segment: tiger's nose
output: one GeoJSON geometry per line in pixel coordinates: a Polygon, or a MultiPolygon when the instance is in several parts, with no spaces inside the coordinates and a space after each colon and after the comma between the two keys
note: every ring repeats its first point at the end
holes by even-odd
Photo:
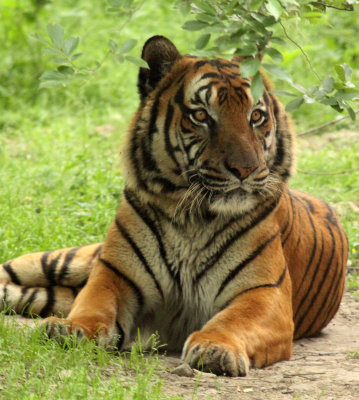
{"type": "Polygon", "coordinates": [[[244,167],[243,167],[236,165],[226,165],[227,169],[237,178],[241,180],[243,180],[245,179],[253,172],[258,168],[258,166],[244,167]]]}

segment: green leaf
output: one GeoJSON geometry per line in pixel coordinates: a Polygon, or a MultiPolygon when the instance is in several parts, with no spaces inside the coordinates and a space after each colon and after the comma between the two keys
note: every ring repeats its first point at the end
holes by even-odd
{"type": "Polygon", "coordinates": [[[326,93],[331,93],[334,89],[334,79],[330,76],[328,76],[324,78],[323,83],[323,88],[326,93]]]}
{"type": "Polygon", "coordinates": [[[283,61],[283,56],[277,49],[273,48],[269,48],[265,50],[267,51],[266,52],[273,60],[274,61],[280,63],[283,61]]]}
{"type": "Polygon", "coordinates": [[[63,53],[59,49],[51,47],[45,47],[47,48],[43,48],[42,51],[43,54],[49,54],[57,56],[63,56],[63,53]]]}
{"type": "Polygon", "coordinates": [[[282,13],[283,9],[281,5],[278,0],[268,0],[266,4],[266,7],[269,13],[277,20],[279,19],[282,13]]]}
{"type": "Polygon", "coordinates": [[[346,89],[339,90],[335,93],[335,97],[339,99],[346,100],[356,101],[359,100],[359,90],[350,88],[346,89]]]}
{"type": "Polygon", "coordinates": [[[41,81],[39,86],[40,90],[42,88],[46,88],[62,85],[65,83],[63,81],[55,80],[43,80],[45,81],[41,81]]]}
{"type": "Polygon", "coordinates": [[[64,46],[64,50],[65,54],[70,55],[77,47],[79,43],[79,38],[77,37],[69,37],[65,42],[64,46]]]}
{"type": "Polygon", "coordinates": [[[36,34],[32,35],[32,37],[44,44],[47,45],[51,45],[51,43],[40,35],[41,34],[34,33],[36,34]]]}
{"type": "Polygon", "coordinates": [[[253,43],[251,43],[247,45],[237,50],[236,50],[235,54],[241,56],[254,56],[257,52],[257,48],[255,44],[253,43]]]}
{"type": "Polygon", "coordinates": [[[327,98],[323,98],[320,102],[321,104],[333,106],[337,104],[337,99],[333,97],[325,97],[327,98]]]}
{"type": "Polygon", "coordinates": [[[149,68],[149,67],[146,61],[141,58],[138,57],[126,56],[125,59],[130,62],[136,65],[137,66],[145,68],[149,68]]]}
{"type": "Polygon", "coordinates": [[[64,43],[64,31],[61,25],[57,24],[48,24],[47,27],[47,31],[52,42],[55,46],[61,49],[63,49],[64,43]]]}
{"type": "Polygon", "coordinates": [[[71,60],[74,61],[83,55],[83,53],[77,53],[75,54],[71,57],[71,60]]]}
{"type": "Polygon", "coordinates": [[[114,40],[110,39],[108,44],[111,51],[114,53],[117,51],[117,47],[118,47],[116,42],[114,40]]]}
{"type": "Polygon", "coordinates": [[[216,9],[210,5],[210,2],[203,0],[194,0],[193,3],[197,8],[211,15],[216,15],[216,9]]]}
{"type": "Polygon", "coordinates": [[[353,109],[349,106],[347,107],[348,113],[352,121],[355,121],[356,119],[356,114],[353,109]]]}
{"type": "Polygon", "coordinates": [[[211,36],[210,34],[203,34],[196,40],[195,45],[197,49],[203,49],[207,45],[209,40],[211,36]]]}
{"type": "Polygon", "coordinates": [[[129,38],[131,39],[127,39],[121,46],[119,50],[119,53],[122,54],[126,53],[133,49],[137,44],[137,40],[135,39],[129,38]]]}
{"type": "Polygon", "coordinates": [[[307,91],[304,87],[299,84],[293,82],[289,82],[290,85],[302,93],[306,93],[307,91]]]}
{"type": "Polygon", "coordinates": [[[254,76],[257,72],[259,69],[260,65],[260,61],[256,58],[250,58],[245,60],[240,63],[240,72],[246,76],[254,76]]]}
{"type": "Polygon", "coordinates": [[[345,82],[346,80],[345,75],[345,71],[343,67],[343,65],[335,65],[335,70],[339,78],[342,82],[345,82]]]}
{"type": "Polygon", "coordinates": [[[191,21],[187,21],[182,25],[182,29],[188,30],[191,31],[197,31],[203,29],[208,26],[208,23],[201,21],[193,20],[191,21]]]}
{"type": "Polygon", "coordinates": [[[352,70],[347,64],[343,64],[342,66],[343,68],[345,73],[345,77],[346,81],[349,81],[352,74],[352,70]]]}
{"type": "Polygon", "coordinates": [[[74,74],[75,71],[74,70],[72,67],[65,65],[60,65],[57,69],[59,72],[65,75],[70,75],[74,74]]]}
{"type": "Polygon", "coordinates": [[[297,109],[303,104],[304,100],[303,98],[298,98],[294,100],[293,100],[286,105],[285,110],[289,112],[291,112],[297,109]]]}
{"type": "Polygon", "coordinates": [[[252,92],[253,100],[254,104],[256,104],[261,96],[262,96],[264,89],[264,84],[261,76],[259,72],[257,72],[254,76],[251,83],[251,94],[252,92]]]}
{"type": "Polygon", "coordinates": [[[286,82],[292,83],[292,79],[290,75],[286,70],[279,66],[272,64],[262,64],[263,68],[264,68],[272,75],[277,78],[281,80],[288,81],[286,82]]]}
{"type": "Polygon", "coordinates": [[[55,71],[46,71],[40,76],[40,80],[62,80],[66,79],[65,74],[64,76],[61,72],[55,71]]]}

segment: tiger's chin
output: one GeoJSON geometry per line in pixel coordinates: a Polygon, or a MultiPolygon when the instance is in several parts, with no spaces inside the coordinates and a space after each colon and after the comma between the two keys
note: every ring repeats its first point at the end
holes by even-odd
{"type": "Polygon", "coordinates": [[[217,194],[212,197],[209,203],[209,211],[217,214],[226,215],[240,215],[245,214],[249,212],[255,208],[261,200],[261,198],[258,194],[245,192],[239,188],[228,193],[217,194]]]}

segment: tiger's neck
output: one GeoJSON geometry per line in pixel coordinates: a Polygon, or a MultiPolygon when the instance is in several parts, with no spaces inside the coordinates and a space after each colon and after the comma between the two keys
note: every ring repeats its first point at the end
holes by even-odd
{"type": "Polygon", "coordinates": [[[225,213],[214,212],[209,209],[205,202],[201,203],[201,207],[192,207],[188,204],[186,208],[178,206],[181,200],[175,201],[164,196],[150,196],[146,193],[143,193],[139,190],[135,191],[126,187],[124,194],[126,200],[137,213],[146,212],[157,222],[162,222],[163,226],[169,226],[190,236],[195,231],[202,228],[208,231],[212,230],[216,232],[223,227],[235,222],[245,228],[253,223],[253,221],[260,220],[275,209],[279,203],[284,187],[279,191],[265,198],[259,196],[257,201],[253,201],[251,206],[247,206],[242,210],[238,207],[239,212],[223,212],[225,213]]]}

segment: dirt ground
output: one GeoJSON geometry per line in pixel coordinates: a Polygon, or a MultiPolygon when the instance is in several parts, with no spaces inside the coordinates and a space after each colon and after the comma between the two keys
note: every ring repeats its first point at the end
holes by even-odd
{"type": "MultiPolygon", "coordinates": [[[[164,383],[163,392],[181,399],[221,399],[232,400],[236,399],[257,400],[277,400],[288,399],[359,400],[359,359],[350,356],[350,352],[359,352],[359,302],[347,292],[336,316],[326,329],[316,338],[299,340],[295,342],[292,360],[278,363],[264,369],[251,370],[248,376],[244,378],[235,378],[217,377],[211,374],[195,372],[194,377],[182,377],[170,372],[163,372],[164,383]]],[[[165,364],[170,370],[181,364],[177,358],[160,356],[165,364]]]]}
{"type": "MultiPolygon", "coordinates": [[[[251,369],[247,377],[241,378],[218,377],[212,374],[191,370],[188,365],[186,370],[188,376],[179,376],[174,370],[182,364],[178,356],[160,355],[160,366],[158,374],[163,379],[164,385],[162,391],[175,399],[212,400],[233,400],[237,399],[254,400],[359,400],[359,301],[350,294],[346,292],[339,310],[335,317],[319,336],[315,338],[298,340],[294,344],[293,356],[291,360],[278,363],[264,369],[251,369]],[[356,359],[352,356],[355,351],[356,359]]],[[[34,321],[17,316],[8,318],[17,318],[19,323],[34,326],[34,321]]]]}

